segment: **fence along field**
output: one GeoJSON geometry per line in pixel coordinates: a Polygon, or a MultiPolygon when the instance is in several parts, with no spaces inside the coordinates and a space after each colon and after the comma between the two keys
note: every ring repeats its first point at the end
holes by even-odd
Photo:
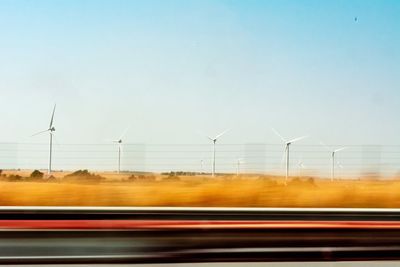
{"type": "Polygon", "coordinates": [[[117,151],[114,145],[72,145],[54,144],[54,171],[50,180],[45,174],[47,163],[47,146],[42,144],[9,144],[0,145],[0,165],[3,170],[0,183],[0,205],[62,205],[107,206],[208,206],[263,207],[400,207],[400,182],[398,172],[400,147],[375,146],[351,146],[336,158],[343,168],[337,167],[337,178],[332,183],[329,178],[331,164],[329,154],[319,146],[309,146],[303,145],[293,146],[291,152],[290,179],[285,186],[283,166],[281,163],[282,147],[278,145],[258,144],[220,144],[217,149],[216,166],[218,175],[214,178],[210,176],[212,147],[208,145],[153,145],[133,144],[123,146],[122,173],[118,175],[115,171],[117,166],[117,151]],[[44,175],[39,178],[31,175],[34,169],[39,169],[44,175]],[[237,175],[237,158],[243,158],[239,175],[237,175]],[[78,169],[87,169],[90,171],[83,171],[70,175],[78,169]]]}
{"type": "MultiPolygon", "coordinates": [[[[212,167],[212,145],[208,144],[124,144],[122,148],[121,171],[159,172],[180,171],[207,173],[211,173],[212,167]]],[[[335,155],[335,172],[339,178],[357,178],[371,175],[384,179],[396,177],[400,169],[400,146],[356,145],[343,145],[348,148],[335,155]]],[[[282,144],[266,144],[258,143],[236,144],[227,144],[221,143],[217,145],[216,158],[216,172],[221,173],[237,173],[237,161],[241,158],[240,169],[241,174],[267,174],[280,175],[284,174],[284,163],[282,159],[284,148],[282,144]]],[[[118,147],[114,144],[60,144],[55,141],[53,151],[53,169],[72,171],[80,169],[88,169],[92,171],[116,171],[118,167],[118,147]]],[[[48,169],[48,143],[0,143],[0,169],[8,170],[25,169],[48,169]]],[[[320,145],[309,145],[295,144],[291,146],[290,167],[290,174],[298,176],[330,177],[331,171],[331,153],[320,145]]]]}

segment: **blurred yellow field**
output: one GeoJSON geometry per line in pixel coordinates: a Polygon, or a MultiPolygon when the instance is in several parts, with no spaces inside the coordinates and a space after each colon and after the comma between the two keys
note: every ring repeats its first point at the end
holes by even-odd
{"type": "Polygon", "coordinates": [[[128,175],[110,175],[110,180],[105,172],[101,175],[108,178],[100,182],[86,182],[77,180],[67,181],[60,178],[63,174],[57,173],[58,179],[52,182],[34,182],[20,181],[16,182],[0,181],[0,205],[30,206],[34,205],[65,206],[205,206],[232,207],[367,207],[394,208],[400,207],[400,181],[396,180],[384,181],[362,180],[338,180],[333,182],[323,179],[301,177],[291,179],[285,187],[282,177],[250,176],[230,176],[214,178],[203,176],[185,176],[175,179],[166,179],[167,176],[156,175],[154,180],[140,180],[128,181],[128,175]]]}

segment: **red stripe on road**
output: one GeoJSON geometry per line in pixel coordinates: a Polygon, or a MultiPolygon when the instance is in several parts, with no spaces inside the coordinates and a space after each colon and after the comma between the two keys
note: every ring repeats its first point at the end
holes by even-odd
{"type": "Polygon", "coordinates": [[[296,228],[325,229],[329,228],[342,229],[400,229],[400,221],[393,222],[381,221],[211,221],[177,220],[0,220],[0,229],[90,229],[287,229],[296,228]]]}

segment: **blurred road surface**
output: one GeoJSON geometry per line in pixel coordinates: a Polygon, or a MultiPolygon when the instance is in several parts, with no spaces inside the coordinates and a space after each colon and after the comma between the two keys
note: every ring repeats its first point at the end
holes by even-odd
{"type": "MultiPolygon", "coordinates": [[[[247,262],[271,262],[326,261],[320,265],[308,263],[302,266],[361,266],[356,262],[335,264],[328,261],[393,260],[400,260],[400,210],[344,209],[235,209],[181,208],[71,208],[9,207],[0,209],[0,264],[66,264],[74,263],[79,264],[164,263],[195,263],[210,262],[212,266],[225,266],[213,263],[218,262],[247,262]]],[[[300,266],[287,263],[275,265],[268,266],[300,266]]],[[[226,263],[226,267],[236,264],[226,263]]],[[[379,262],[380,266],[388,262],[379,262]]]]}
{"type": "MultiPolygon", "coordinates": [[[[400,266],[400,262],[395,261],[389,262],[369,262],[362,261],[360,262],[309,262],[287,263],[213,263],[179,264],[112,264],[100,265],[103,267],[193,267],[191,266],[198,267],[396,267],[400,266]]],[[[45,265],[51,267],[93,267],[99,265],[64,265],[45,265]]],[[[22,267],[26,266],[37,267],[37,265],[8,265],[11,267],[22,267]]]]}

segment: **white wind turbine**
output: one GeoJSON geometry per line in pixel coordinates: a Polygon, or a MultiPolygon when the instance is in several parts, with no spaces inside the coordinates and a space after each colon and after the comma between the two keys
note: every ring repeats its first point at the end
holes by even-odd
{"type": "Polygon", "coordinates": [[[337,162],[337,166],[338,165],[340,169],[344,169],[343,165],[339,162],[337,162]]]}
{"type": "Polygon", "coordinates": [[[122,133],[118,139],[114,140],[112,140],[112,142],[118,144],[118,174],[120,174],[121,164],[121,158],[122,144],[123,142],[122,138],[124,137],[127,132],[129,128],[130,127],[126,128],[124,132],[122,133]]]}
{"type": "Polygon", "coordinates": [[[337,166],[341,169],[343,170],[344,168],[344,166],[339,162],[337,162],[337,166]]]}
{"type": "Polygon", "coordinates": [[[204,161],[202,158],[200,161],[200,174],[203,174],[204,161]]]}
{"type": "Polygon", "coordinates": [[[306,167],[300,158],[297,165],[299,168],[299,169],[303,170],[307,168],[306,167]]]}
{"type": "Polygon", "coordinates": [[[237,176],[241,175],[240,174],[240,168],[241,164],[242,164],[246,163],[240,158],[238,158],[236,163],[237,165],[237,176]]]}
{"type": "Polygon", "coordinates": [[[209,140],[211,140],[213,143],[213,154],[212,171],[212,175],[214,178],[215,174],[216,158],[216,143],[218,139],[219,138],[227,132],[229,130],[226,130],[221,133],[217,135],[213,138],[209,136],[207,136],[209,140]]]}
{"type": "Polygon", "coordinates": [[[300,176],[305,174],[306,170],[307,170],[307,166],[303,163],[302,159],[299,159],[297,164],[298,170],[300,176]]]}
{"type": "Polygon", "coordinates": [[[49,144],[49,158],[48,173],[50,176],[52,169],[52,152],[53,134],[54,130],[55,132],[55,127],[53,126],[55,110],[56,110],[56,103],[53,108],[52,114],[49,126],[49,128],[45,130],[39,132],[32,135],[31,137],[47,132],[49,132],[50,137],[49,144]]]}
{"type": "Polygon", "coordinates": [[[335,180],[334,179],[335,173],[335,155],[336,153],[345,149],[347,149],[347,147],[342,147],[337,149],[333,149],[329,147],[322,142],[319,143],[326,148],[330,153],[331,151],[331,161],[332,159],[331,165],[332,163],[331,170],[331,181],[335,180]]]}
{"type": "Polygon", "coordinates": [[[339,166],[339,169],[343,170],[344,168],[344,166],[338,161],[334,162],[337,164],[335,164],[338,168],[339,166]]]}
{"type": "Polygon", "coordinates": [[[286,156],[286,171],[285,182],[286,184],[289,176],[289,153],[290,145],[295,142],[298,141],[299,141],[309,136],[304,136],[296,138],[289,140],[287,140],[280,135],[274,128],[272,128],[273,132],[284,142],[285,146],[285,148],[283,156],[286,156]]]}

